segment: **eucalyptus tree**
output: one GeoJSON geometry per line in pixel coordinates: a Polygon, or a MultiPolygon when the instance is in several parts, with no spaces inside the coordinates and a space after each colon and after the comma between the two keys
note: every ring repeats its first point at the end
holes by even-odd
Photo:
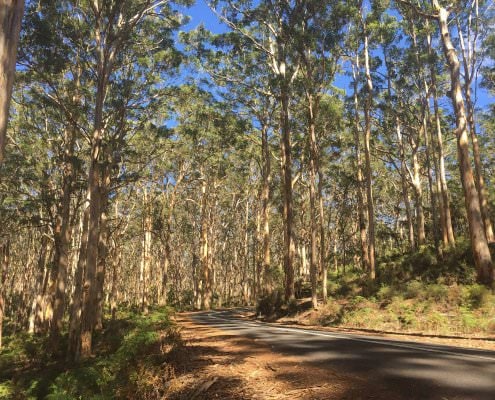
{"type": "Polygon", "coordinates": [[[0,164],[3,163],[4,154],[6,143],[8,119],[9,119],[9,111],[16,67],[16,60],[18,43],[25,3],[25,0],[2,0],[0,3],[0,97],[0,164]]]}
{"type": "Polygon", "coordinates": [[[303,1],[293,17],[292,29],[290,33],[294,39],[294,50],[299,54],[301,71],[299,81],[303,89],[307,108],[307,146],[309,150],[309,206],[310,228],[310,275],[313,307],[317,308],[317,271],[319,267],[322,271],[322,284],[324,301],[326,301],[326,268],[324,261],[325,238],[324,229],[324,211],[322,195],[323,185],[323,176],[320,170],[320,148],[321,138],[317,137],[316,126],[320,109],[319,103],[323,95],[328,92],[337,72],[340,58],[343,52],[343,44],[348,10],[344,3],[339,1],[303,1]],[[318,251],[318,236],[321,244],[318,251]]]}
{"type": "Polygon", "coordinates": [[[280,103],[279,127],[281,136],[280,140],[283,198],[284,250],[285,293],[286,301],[295,297],[294,279],[294,261],[295,253],[294,230],[292,135],[290,112],[290,105],[293,94],[293,86],[300,69],[300,58],[298,53],[294,51],[294,38],[291,34],[294,26],[301,23],[297,19],[301,12],[305,11],[306,1],[279,1],[267,0],[262,2],[248,1],[215,1],[209,2],[212,8],[224,23],[234,31],[242,35],[246,40],[246,45],[256,49],[264,56],[260,60],[270,70],[273,78],[270,88],[280,103]]]}
{"type": "Polygon", "coordinates": [[[450,93],[456,121],[456,131],[459,167],[464,194],[472,249],[478,273],[478,281],[492,287],[494,275],[492,258],[489,250],[481,208],[480,199],[471,164],[468,125],[465,102],[463,95],[461,76],[461,64],[459,60],[459,52],[453,44],[449,22],[458,10],[436,0],[432,0],[432,4],[418,5],[407,0],[399,0],[398,3],[410,10],[414,11],[417,15],[435,22],[438,28],[444,56],[450,76],[451,89],[450,93]]]}
{"type": "MultiPolygon", "coordinates": [[[[70,338],[70,352],[75,358],[90,356],[92,345],[92,334],[97,324],[104,283],[105,264],[108,230],[105,220],[112,183],[119,172],[118,165],[130,138],[137,130],[152,129],[146,124],[154,113],[167,73],[177,68],[180,62],[180,55],[173,47],[171,37],[183,21],[181,15],[173,11],[172,2],[144,0],[139,2],[119,1],[106,2],[58,2],[40,4],[35,17],[46,27],[45,32],[55,32],[54,37],[64,45],[54,55],[78,60],[79,72],[69,69],[73,87],[81,86],[76,103],[79,107],[80,119],[75,119],[70,110],[65,110],[66,103],[63,97],[57,99],[57,91],[49,87],[48,93],[70,122],[77,127],[87,144],[87,183],[85,209],[82,220],[81,244],[72,307],[70,338]],[[57,22],[54,27],[49,27],[54,18],[57,22]]],[[[54,46],[46,45],[53,52],[54,46]]],[[[64,285],[60,284],[59,289],[63,290],[64,285]]],[[[61,274],[61,282],[66,278],[61,274]]]]}
{"type": "Polygon", "coordinates": [[[375,235],[376,216],[375,209],[375,202],[373,192],[373,178],[372,145],[373,121],[372,114],[374,106],[374,98],[376,93],[373,74],[375,60],[372,54],[373,47],[379,43],[380,39],[379,31],[380,19],[386,8],[386,4],[382,2],[371,2],[371,9],[362,1],[351,2],[353,19],[351,23],[355,30],[348,37],[348,42],[352,50],[350,57],[353,70],[354,116],[353,126],[355,130],[358,192],[359,222],[361,237],[362,258],[372,280],[376,274],[375,235]],[[364,164],[362,164],[360,153],[361,148],[360,125],[360,112],[362,108],[364,123],[362,131],[363,140],[364,164]],[[363,98],[357,96],[360,82],[363,81],[363,98]],[[363,212],[366,205],[366,222],[363,212]],[[366,243],[363,241],[366,235],[366,243]]]}
{"type": "Polygon", "coordinates": [[[260,151],[256,156],[261,174],[261,179],[259,191],[260,212],[259,245],[261,250],[258,258],[257,277],[258,285],[257,290],[258,294],[267,294],[272,290],[271,273],[271,234],[270,230],[272,187],[272,168],[274,133],[276,127],[275,114],[277,109],[276,96],[271,87],[272,74],[260,60],[265,58],[266,54],[256,48],[252,48],[249,39],[235,31],[231,31],[214,35],[200,28],[195,32],[185,35],[187,42],[195,51],[194,58],[198,61],[200,70],[206,72],[217,88],[214,93],[222,99],[242,118],[251,123],[259,136],[252,139],[259,143],[260,151]],[[251,49],[247,53],[246,46],[251,49]]]}
{"type": "Polygon", "coordinates": [[[192,270],[196,296],[196,305],[199,308],[207,309],[212,308],[215,271],[215,250],[219,244],[217,227],[221,222],[218,217],[220,213],[218,208],[221,200],[220,193],[222,187],[228,181],[230,168],[236,173],[240,175],[240,169],[233,164],[232,155],[235,151],[237,145],[241,145],[249,127],[248,122],[238,117],[231,111],[226,111],[223,103],[216,100],[213,95],[202,88],[191,85],[183,85],[177,95],[174,110],[175,119],[178,125],[175,129],[182,148],[185,153],[185,160],[190,160],[189,173],[183,179],[183,185],[189,187],[183,194],[194,194],[190,198],[196,208],[195,215],[199,218],[194,218],[195,228],[199,233],[196,240],[200,247],[194,250],[194,255],[191,260],[194,264],[192,270]]]}
{"type": "Polygon", "coordinates": [[[481,149],[478,141],[477,122],[475,107],[478,78],[478,72],[483,62],[483,54],[480,50],[480,46],[489,26],[492,6],[491,2],[475,0],[471,2],[461,3],[457,5],[457,9],[453,20],[456,24],[460,58],[462,66],[462,86],[466,107],[467,120],[472,146],[472,154],[474,163],[475,181],[479,197],[481,211],[486,237],[488,242],[495,242],[495,236],[492,225],[485,181],[482,163],[481,149]]]}

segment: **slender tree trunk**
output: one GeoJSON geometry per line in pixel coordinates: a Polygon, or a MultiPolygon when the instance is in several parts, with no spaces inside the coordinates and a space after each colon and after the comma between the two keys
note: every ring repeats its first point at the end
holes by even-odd
{"type": "Polygon", "coordinates": [[[322,295],[323,303],[325,304],[327,300],[328,296],[327,287],[327,279],[328,273],[326,252],[325,229],[325,225],[324,223],[325,219],[323,193],[323,175],[319,169],[318,187],[319,207],[319,218],[320,222],[319,226],[320,230],[319,267],[321,271],[322,275],[322,295]]]}
{"type": "Polygon", "coordinates": [[[289,90],[285,81],[281,86],[281,128],[282,132],[281,147],[282,178],[283,186],[283,214],[284,236],[284,250],[283,254],[285,278],[285,297],[287,301],[295,298],[294,263],[295,247],[293,233],[293,198],[292,175],[292,156],[291,133],[289,117],[289,90]]]}
{"type": "Polygon", "coordinates": [[[359,224],[361,253],[361,258],[363,269],[370,272],[370,262],[368,248],[367,219],[366,219],[363,189],[364,184],[361,148],[360,130],[359,121],[359,109],[358,86],[358,72],[359,68],[358,55],[356,55],[356,62],[352,65],[353,71],[354,121],[354,142],[356,162],[357,191],[359,224]]]}
{"type": "Polygon", "coordinates": [[[421,107],[422,129],[420,128],[419,143],[423,137],[425,146],[426,163],[428,182],[428,186],[430,194],[432,222],[432,228],[435,246],[438,251],[441,251],[439,244],[438,226],[438,222],[436,200],[436,196],[434,191],[431,160],[428,126],[428,114],[429,110],[428,103],[428,96],[429,88],[423,73],[423,68],[419,56],[419,52],[416,35],[416,29],[414,25],[411,26],[413,44],[415,51],[415,55],[418,78],[423,83],[423,92],[421,96],[421,107]]]}
{"type": "Polygon", "coordinates": [[[118,288],[117,284],[118,276],[118,272],[120,267],[122,256],[121,251],[116,242],[114,242],[112,249],[112,258],[111,256],[112,264],[112,275],[111,286],[110,303],[110,307],[111,317],[114,321],[116,317],[117,308],[117,304],[118,288]]]}
{"type": "Polygon", "coordinates": [[[404,146],[402,136],[402,132],[400,120],[398,116],[396,118],[396,131],[399,147],[399,153],[401,165],[400,164],[401,178],[402,192],[403,200],[406,211],[406,215],[408,227],[408,237],[410,248],[411,250],[415,250],[416,246],[414,228],[411,208],[408,191],[407,175],[407,171],[405,157],[404,146]]]}
{"type": "MultiPolygon", "coordinates": [[[[439,175],[441,189],[441,193],[445,223],[445,231],[443,234],[443,240],[445,245],[455,246],[455,240],[452,222],[449,192],[446,177],[445,160],[443,142],[443,138],[438,100],[437,81],[435,67],[433,63],[430,63],[431,91],[433,98],[433,102],[435,118],[436,132],[436,143],[438,155],[439,175]]],[[[428,35],[427,39],[429,56],[433,57],[433,51],[431,41],[431,35],[428,35]]]]}
{"type": "Polygon", "coordinates": [[[200,260],[202,277],[201,300],[201,308],[205,310],[211,309],[211,303],[212,297],[210,281],[211,283],[211,267],[209,263],[209,243],[208,239],[209,223],[208,197],[207,188],[207,181],[205,177],[202,182],[201,193],[201,217],[200,240],[200,260]]]}
{"type": "MultiPolygon", "coordinates": [[[[414,190],[414,194],[416,217],[416,226],[419,246],[424,245],[426,240],[425,227],[425,221],[423,205],[423,194],[421,178],[421,172],[420,174],[421,167],[419,161],[418,153],[419,149],[419,143],[415,141],[412,135],[410,138],[412,150],[413,151],[412,156],[413,170],[411,178],[412,184],[414,190]]],[[[421,135],[417,138],[420,139],[421,135]]]]}
{"type": "Polygon", "coordinates": [[[367,96],[366,97],[364,110],[365,120],[365,144],[364,148],[365,154],[365,172],[367,195],[368,223],[368,243],[369,271],[370,279],[375,280],[375,216],[373,192],[373,186],[370,143],[371,139],[371,111],[373,103],[373,86],[370,69],[368,43],[368,35],[365,33],[364,43],[365,65],[365,69],[367,96]]]}
{"type": "Polygon", "coordinates": [[[55,282],[56,288],[53,309],[53,317],[51,323],[51,334],[53,342],[57,340],[63,327],[63,319],[66,303],[66,295],[67,279],[69,264],[69,253],[71,241],[71,199],[73,184],[75,177],[73,162],[74,149],[76,137],[74,129],[66,130],[64,158],[61,208],[56,225],[59,229],[55,230],[56,258],[57,262],[55,266],[57,273],[55,282]]]}
{"type": "MultiPolygon", "coordinates": [[[[104,293],[106,269],[109,236],[110,236],[105,205],[103,208],[100,218],[100,238],[98,246],[98,260],[96,277],[97,293],[97,304],[96,315],[95,330],[103,330],[103,318],[105,297],[104,293]]],[[[105,199],[101,199],[106,203],[105,199]]]]}
{"type": "Polygon", "coordinates": [[[437,210],[437,197],[434,188],[434,179],[432,175],[431,150],[429,138],[428,126],[427,119],[427,105],[425,100],[423,120],[423,131],[425,142],[425,147],[426,163],[428,179],[428,185],[430,193],[431,208],[432,226],[433,235],[434,239],[435,247],[439,252],[441,252],[438,227],[438,222],[439,222],[437,210]]]}
{"type": "Polygon", "coordinates": [[[38,333],[40,329],[40,325],[42,318],[41,314],[43,293],[42,292],[44,279],[46,271],[46,261],[48,252],[49,238],[46,232],[42,232],[41,237],[41,243],[37,265],[37,275],[34,296],[31,309],[31,313],[29,319],[29,325],[28,332],[31,334],[38,333]]]}
{"type": "Polygon", "coordinates": [[[103,137],[103,131],[100,119],[95,130],[93,139],[91,155],[91,163],[89,172],[88,191],[90,200],[89,205],[88,237],[85,257],[86,261],[84,279],[82,310],[81,319],[82,319],[80,340],[81,342],[80,353],[80,357],[84,359],[90,357],[92,350],[92,336],[96,324],[97,304],[97,284],[96,279],[97,273],[98,247],[100,239],[100,233],[101,201],[100,193],[101,179],[101,170],[99,160],[99,155],[102,150],[101,145],[103,137]]]}
{"type": "Polygon", "coordinates": [[[15,74],[18,43],[24,9],[24,0],[0,0],[0,164],[3,164],[6,142],[6,138],[9,115],[10,104],[15,74]]]}
{"type": "Polygon", "coordinates": [[[163,255],[161,263],[161,269],[162,279],[160,291],[160,304],[164,306],[167,304],[168,285],[169,275],[168,271],[171,263],[171,247],[172,227],[172,223],[177,195],[178,189],[184,178],[185,174],[184,165],[182,165],[171,194],[168,206],[168,211],[166,216],[164,237],[163,238],[163,255]]]}
{"type": "Polygon", "coordinates": [[[265,295],[271,292],[272,288],[272,283],[270,273],[271,254],[270,253],[270,194],[271,172],[271,163],[268,136],[268,128],[265,124],[262,129],[262,156],[263,162],[262,173],[263,177],[262,188],[262,239],[262,252],[263,287],[263,294],[265,295]]]}
{"type": "Polygon", "coordinates": [[[445,58],[447,62],[450,74],[451,82],[451,96],[456,119],[456,130],[459,164],[461,179],[464,191],[471,243],[476,266],[478,273],[478,278],[479,282],[492,287],[494,275],[492,259],[489,249],[484,227],[479,198],[471,166],[469,150],[469,142],[467,128],[467,121],[460,77],[460,63],[455,49],[452,43],[449,30],[448,21],[449,12],[444,8],[439,6],[438,1],[434,0],[435,7],[438,11],[437,21],[439,26],[445,58]]]}
{"type": "Polygon", "coordinates": [[[243,247],[244,269],[243,273],[244,277],[243,282],[245,286],[245,295],[244,301],[245,305],[249,305],[249,300],[247,294],[248,281],[249,271],[249,204],[250,206],[249,199],[249,191],[246,196],[247,198],[245,207],[244,218],[244,227],[243,225],[244,234],[243,247]]]}
{"type": "Polygon", "coordinates": [[[85,256],[87,249],[89,217],[89,194],[80,220],[81,237],[79,251],[77,266],[74,278],[74,290],[69,325],[69,335],[68,356],[76,360],[79,358],[80,346],[81,319],[84,284],[84,280],[86,265],[86,258],[85,256]]]}
{"type": "MultiPolygon", "coordinates": [[[[472,153],[474,161],[475,179],[476,187],[478,192],[482,217],[487,240],[490,244],[495,241],[495,237],[492,224],[490,217],[490,212],[488,199],[488,195],[483,175],[483,169],[481,159],[481,154],[476,130],[475,111],[475,105],[472,100],[471,89],[474,77],[473,72],[476,61],[474,50],[465,48],[464,37],[460,27],[459,21],[457,20],[459,42],[460,44],[463,63],[464,75],[464,85],[463,85],[467,115],[467,122],[469,129],[472,145],[472,153]]],[[[474,35],[478,35],[477,22],[476,24],[474,35]]],[[[477,11],[477,3],[476,6],[476,19],[478,18],[477,11]]],[[[472,18],[470,14],[469,19],[469,25],[472,18]]],[[[470,43],[468,42],[468,48],[470,43]]]]}
{"type": "Polygon", "coordinates": [[[5,293],[7,274],[10,262],[10,239],[6,239],[0,247],[0,350],[2,347],[3,323],[5,312],[5,293]]]}
{"type": "Polygon", "coordinates": [[[307,97],[308,105],[308,117],[309,127],[308,138],[309,140],[310,166],[309,199],[310,211],[310,246],[311,250],[310,255],[310,275],[312,299],[312,305],[315,310],[318,305],[317,297],[318,269],[318,251],[317,246],[318,224],[317,193],[317,179],[319,170],[318,161],[318,152],[315,128],[315,121],[316,117],[315,112],[316,101],[312,95],[308,93],[307,97]]]}
{"type": "Polygon", "coordinates": [[[474,117],[474,106],[472,102],[471,91],[470,85],[467,82],[464,88],[467,110],[467,120],[469,128],[472,145],[472,153],[474,161],[475,173],[475,182],[479,197],[480,207],[482,217],[486,236],[488,242],[491,243],[495,242],[495,237],[492,223],[490,217],[490,212],[488,198],[488,194],[483,175],[483,168],[481,158],[481,153],[476,130],[476,125],[474,117]]]}
{"type": "Polygon", "coordinates": [[[142,241],[140,270],[141,304],[141,309],[144,314],[148,314],[149,298],[149,286],[151,282],[149,281],[151,262],[151,242],[152,238],[151,234],[152,228],[152,221],[150,213],[151,213],[147,189],[145,186],[143,189],[143,215],[142,224],[143,234],[142,241]]]}

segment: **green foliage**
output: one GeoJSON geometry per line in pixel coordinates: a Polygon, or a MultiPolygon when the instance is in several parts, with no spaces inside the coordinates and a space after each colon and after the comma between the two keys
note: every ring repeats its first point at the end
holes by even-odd
{"type": "Polygon", "coordinates": [[[311,323],[315,323],[323,326],[334,325],[341,323],[342,315],[342,306],[333,298],[329,298],[326,304],[322,306],[320,312],[316,315],[311,323]]]}
{"type": "Polygon", "coordinates": [[[493,295],[489,289],[482,285],[477,284],[473,284],[473,285],[465,287],[461,294],[462,298],[461,304],[468,307],[472,309],[480,308],[485,306],[489,304],[494,299],[493,295]]]}
{"type": "Polygon", "coordinates": [[[281,311],[284,304],[284,294],[282,290],[274,290],[267,295],[262,297],[258,302],[256,309],[257,314],[260,314],[268,318],[274,317],[276,315],[281,311]]]}
{"type": "Polygon", "coordinates": [[[407,253],[403,255],[399,253],[389,254],[388,257],[380,259],[378,269],[378,278],[380,282],[391,284],[397,281],[405,281],[411,279],[415,279],[425,282],[433,283],[440,280],[445,283],[471,284],[476,281],[476,273],[469,241],[459,241],[456,247],[445,250],[442,256],[439,256],[436,251],[432,246],[422,246],[418,251],[407,253]]]}
{"type": "Polygon", "coordinates": [[[327,325],[341,325],[378,330],[405,331],[439,334],[490,334],[494,328],[495,302],[495,294],[485,286],[475,283],[475,273],[469,243],[460,241],[456,248],[447,249],[441,258],[432,248],[425,246],[416,252],[403,255],[397,252],[390,252],[380,260],[377,281],[370,281],[365,273],[358,269],[351,269],[342,275],[330,274],[328,287],[328,291],[332,299],[312,318],[315,322],[327,325]]]}
{"type": "MultiPolygon", "coordinates": [[[[153,385],[154,379],[169,379],[173,374],[172,358],[183,352],[183,343],[179,330],[170,324],[167,309],[156,309],[144,316],[133,312],[120,312],[117,319],[109,322],[105,330],[98,336],[96,345],[97,351],[96,357],[75,365],[68,365],[61,361],[45,359],[34,354],[43,354],[44,341],[40,338],[20,335],[14,338],[8,338],[7,344],[0,354],[0,364],[2,373],[0,377],[0,399],[9,397],[14,393],[19,394],[19,398],[35,398],[52,400],[61,399],[96,399],[133,398],[154,398],[144,396],[151,390],[149,385],[153,385]],[[25,371],[20,374],[15,372],[22,364],[25,371]]],[[[166,387],[162,381],[162,387],[166,387]]]]}
{"type": "Polygon", "coordinates": [[[1,383],[0,384],[0,399],[4,400],[11,399],[12,397],[13,391],[12,384],[9,382],[3,382],[1,383]]]}

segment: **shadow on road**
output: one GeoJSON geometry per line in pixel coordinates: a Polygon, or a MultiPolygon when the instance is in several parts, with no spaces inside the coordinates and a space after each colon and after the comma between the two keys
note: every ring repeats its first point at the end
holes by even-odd
{"type": "MultiPolygon", "coordinates": [[[[296,356],[319,367],[324,367],[339,373],[349,374],[365,379],[368,388],[378,385],[382,385],[392,391],[398,393],[405,399],[456,399],[491,400],[495,399],[495,352],[457,348],[448,346],[428,345],[361,336],[340,334],[328,334],[320,332],[308,333],[296,329],[279,327],[233,319],[228,311],[212,313],[197,313],[192,316],[193,320],[247,338],[260,340],[276,351],[296,356]]],[[[374,397],[346,397],[350,395],[342,392],[338,398],[389,398],[384,396],[374,397]]],[[[295,377],[279,375],[277,378],[291,383],[295,377]]],[[[238,354],[242,358],[249,354],[238,354]]]]}

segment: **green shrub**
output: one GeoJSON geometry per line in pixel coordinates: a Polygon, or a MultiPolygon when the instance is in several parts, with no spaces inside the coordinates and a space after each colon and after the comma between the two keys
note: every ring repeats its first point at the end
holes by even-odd
{"type": "Polygon", "coordinates": [[[426,291],[425,293],[426,299],[432,300],[438,303],[443,303],[447,301],[448,286],[437,284],[426,285],[426,291]]]}
{"type": "Polygon", "coordinates": [[[425,297],[425,284],[419,281],[415,280],[406,284],[404,295],[406,299],[423,298],[425,297]]]}
{"type": "Polygon", "coordinates": [[[426,329],[428,329],[437,332],[441,332],[448,331],[449,323],[449,318],[445,315],[437,311],[432,311],[425,315],[426,321],[426,329]]]}
{"type": "Polygon", "coordinates": [[[334,296],[338,293],[340,288],[340,284],[335,280],[332,279],[327,282],[327,292],[329,295],[330,296],[334,296]]]}
{"type": "Polygon", "coordinates": [[[393,286],[389,286],[381,284],[383,285],[380,288],[377,293],[377,298],[381,301],[385,301],[390,302],[397,293],[395,288],[393,286]]]}
{"type": "Polygon", "coordinates": [[[431,246],[423,246],[417,251],[402,254],[396,253],[383,257],[378,260],[378,272],[377,276],[380,282],[384,284],[391,285],[415,279],[429,283],[442,283],[448,285],[455,284],[473,284],[476,280],[476,271],[469,241],[460,239],[455,248],[444,249],[443,256],[438,255],[436,249],[431,246]]]}
{"type": "Polygon", "coordinates": [[[341,322],[342,314],[343,307],[339,304],[333,298],[329,298],[326,304],[322,306],[317,316],[316,323],[326,326],[337,324],[341,322]]]}
{"type": "Polygon", "coordinates": [[[464,308],[460,308],[461,318],[461,322],[463,330],[463,331],[468,333],[480,328],[478,319],[477,318],[473,313],[471,310],[468,310],[464,308]]]}
{"type": "Polygon", "coordinates": [[[475,285],[466,286],[462,292],[462,305],[475,309],[480,308],[486,305],[490,300],[492,296],[489,289],[482,285],[474,284],[475,285]]]}
{"type": "Polygon", "coordinates": [[[0,385],[0,400],[3,400],[12,399],[13,392],[13,388],[11,382],[1,382],[0,385]]]}
{"type": "Polygon", "coordinates": [[[287,305],[287,312],[289,315],[293,315],[297,313],[298,311],[298,304],[296,299],[290,299],[287,305]]]}
{"type": "Polygon", "coordinates": [[[282,290],[275,290],[270,293],[259,300],[256,309],[257,314],[260,314],[268,318],[275,316],[281,310],[284,303],[284,295],[282,290]]]}

